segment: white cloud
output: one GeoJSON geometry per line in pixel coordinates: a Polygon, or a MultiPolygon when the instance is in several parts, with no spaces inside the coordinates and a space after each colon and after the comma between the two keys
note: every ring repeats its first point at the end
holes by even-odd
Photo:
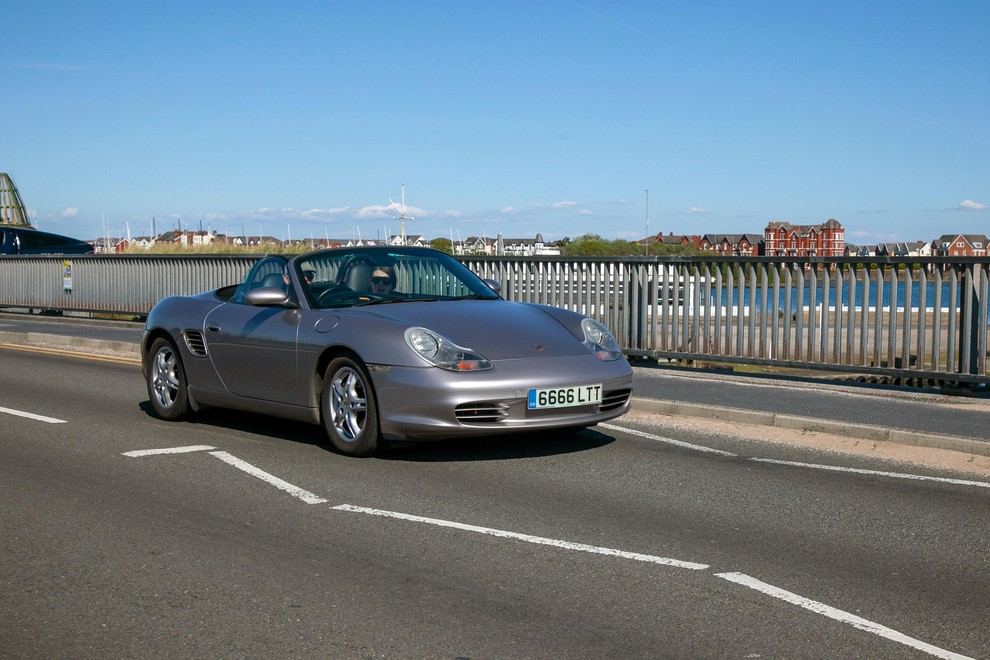
{"type": "Polygon", "coordinates": [[[78,209],[73,207],[69,207],[61,212],[60,217],[70,219],[78,217],[79,213],[78,209]]]}
{"type": "Polygon", "coordinates": [[[455,210],[446,210],[439,215],[444,218],[460,218],[463,214],[459,211],[455,210]]]}
{"type": "Polygon", "coordinates": [[[579,211],[578,211],[577,215],[582,216],[589,216],[594,215],[592,211],[587,209],[583,209],[579,211]]]}
{"type": "MultiPolygon", "coordinates": [[[[371,205],[363,207],[358,210],[355,216],[360,219],[393,219],[398,218],[400,212],[400,208],[393,204],[387,205],[371,205]]],[[[405,206],[405,215],[407,220],[417,218],[433,217],[433,213],[421,208],[405,206]]]]}
{"type": "Polygon", "coordinates": [[[552,204],[552,208],[557,209],[567,208],[571,208],[577,206],[577,203],[573,201],[560,201],[552,204]]]}
{"type": "Polygon", "coordinates": [[[303,218],[311,218],[320,219],[340,215],[348,211],[350,207],[338,207],[334,208],[316,208],[304,211],[300,214],[303,218]]]}
{"type": "Polygon", "coordinates": [[[516,207],[510,206],[505,206],[500,209],[500,212],[504,214],[516,214],[520,211],[516,207]]]}
{"type": "Polygon", "coordinates": [[[959,204],[957,208],[960,210],[973,211],[986,211],[990,209],[987,205],[983,204],[970,200],[965,200],[959,204]]]}
{"type": "Polygon", "coordinates": [[[391,205],[384,206],[380,205],[372,205],[363,207],[356,212],[356,217],[361,218],[372,218],[376,219],[387,218],[391,218],[393,214],[393,210],[391,205]]]}
{"type": "Polygon", "coordinates": [[[692,206],[688,210],[689,213],[694,214],[704,214],[709,212],[706,209],[692,206]]]}

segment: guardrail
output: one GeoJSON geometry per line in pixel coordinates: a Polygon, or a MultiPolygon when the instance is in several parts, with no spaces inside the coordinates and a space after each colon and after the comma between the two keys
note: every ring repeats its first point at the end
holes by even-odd
{"type": "MultiPolygon", "coordinates": [[[[481,276],[500,281],[505,299],[560,306],[598,318],[613,330],[627,355],[652,358],[727,362],[990,384],[987,374],[988,258],[825,258],[627,257],[623,258],[509,257],[463,257],[462,261],[481,276]]],[[[0,306],[52,310],[146,314],[161,297],[196,293],[240,281],[258,256],[89,255],[78,257],[12,257],[0,259],[0,306]]]]}

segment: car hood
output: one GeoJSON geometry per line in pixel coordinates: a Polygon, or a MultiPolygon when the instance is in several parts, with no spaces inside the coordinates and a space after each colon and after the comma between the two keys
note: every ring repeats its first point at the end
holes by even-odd
{"type": "Polygon", "coordinates": [[[411,302],[385,304],[354,311],[389,319],[408,327],[421,326],[442,334],[459,345],[479,352],[491,361],[540,357],[557,357],[589,354],[588,350],[578,338],[557,320],[538,307],[500,300],[463,300],[459,301],[411,302]]]}

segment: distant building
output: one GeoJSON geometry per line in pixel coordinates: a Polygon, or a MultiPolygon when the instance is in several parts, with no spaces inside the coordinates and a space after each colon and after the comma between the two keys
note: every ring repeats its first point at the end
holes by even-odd
{"type": "Polygon", "coordinates": [[[832,219],[817,225],[793,225],[788,222],[770,222],[764,232],[764,255],[769,256],[812,257],[840,257],[845,255],[845,246],[844,229],[838,221],[832,219]]]}
{"type": "Polygon", "coordinates": [[[861,245],[845,244],[845,256],[852,257],[873,257],[880,256],[903,257],[928,257],[934,254],[932,243],[924,241],[913,241],[909,242],[892,242],[869,245],[861,245]]]}
{"type": "Polygon", "coordinates": [[[643,239],[636,241],[638,244],[647,246],[658,243],[666,245],[683,245],[700,248],[703,237],[698,235],[676,235],[671,232],[665,235],[661,232],[653,236],[649,236],[643,239]]]}
{"type": "Polygon", "coordinates": [[[553,256],[561,254],[558,247],[547,244],[544,240],[541,233],[537,233],[534,239],[522,238],[505,238],[500,235],[495,238],[479,237],[473,236],[460,243],[454,244],[454,253],[460,256],[469,255],[512,256],[553,256]]]}
{"type": "Polygon", "coordinates": [[[129,243],[126,238],[106,237],[101,237],[89,241],[94,247],[94,253],[101,254],[111,254],[120,253],[126,251],[129,243]]]}
{"type": "Polygon", "coordinates": [[[759,234],[705,234],[701,239],[699,248],[706,251],[713,251],[723,256],[759,256],[762,251],[763,239],[759,234]]]}
{"type": "Polygon", "coordinates": [[[963,257],[981,257],[987,255],[988,238],[981,234],[945,234],[935,240],[933,247],[936,256],[963,257]]]}

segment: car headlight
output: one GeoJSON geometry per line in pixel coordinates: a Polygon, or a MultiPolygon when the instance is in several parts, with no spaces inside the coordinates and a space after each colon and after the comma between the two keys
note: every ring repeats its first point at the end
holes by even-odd
{"type": "Polygon", "coordinates": [[[602,361],[613,361],[622,357],[622,352],[616,339],[602,323],[590,318],[586,318],[581,321],[581,326],[584,336],[584,345],[602,361]]]}
{"type": "Polygon", "coordinates": [[[432,365],[451,371],[474,371],[487,370],[493,368],[492,362],[471,349],[461,347],[436,332],[420,327],[413,327],[405,331],[405,341],[410,348],[432,365]]]}

